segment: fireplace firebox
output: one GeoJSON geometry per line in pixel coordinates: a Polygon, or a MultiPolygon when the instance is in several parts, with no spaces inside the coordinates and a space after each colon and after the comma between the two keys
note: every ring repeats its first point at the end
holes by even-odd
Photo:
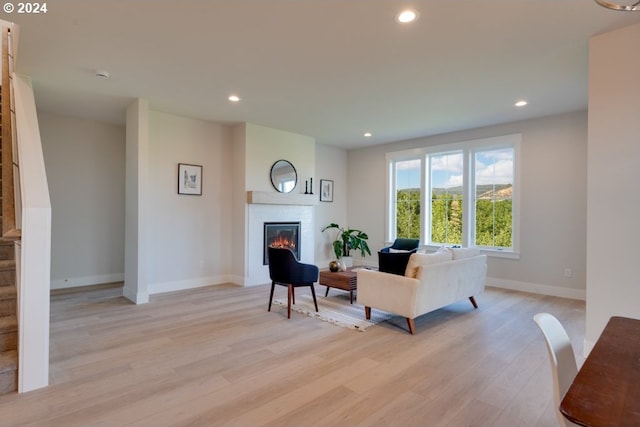
{"type": "Polygon", "coordinates": [[[268,248],[273,247],[288,248],[292,250],[298,260],[300,259],[300,222],[264,222],[264,240],[263,265],[268,265],[268,248]]]}

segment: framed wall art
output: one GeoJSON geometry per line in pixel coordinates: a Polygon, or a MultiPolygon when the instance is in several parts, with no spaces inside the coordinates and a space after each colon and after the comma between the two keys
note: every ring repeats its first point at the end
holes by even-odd
{"type": "Polygon", "coordinates": [[[197,165],[178,163],[178,194],[191,195],[202,195],[202,176],[203,168],[201,165],[197,165]]]}
{"type": "Polygon", "coordinates": [[[332,180],[320,179],[320,201],[329,202],[333,202],[333,193],[334,181],[332,180]]]}

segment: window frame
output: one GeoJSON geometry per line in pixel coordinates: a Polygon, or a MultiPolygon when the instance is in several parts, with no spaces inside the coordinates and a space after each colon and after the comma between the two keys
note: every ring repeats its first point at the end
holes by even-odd
{"type": "Polygon", "coordinates": [[[510,134],[501,136],[470,140],[386,153],[387,166],[386,170],[387,178],[385,233],[388,242],[392,242],[396,237],[396,196],[395,167],[397,162],[409,160],[419,160],[421,165],[420,200],[421,205],[420,228],[420,239],[424,247],[431,249],[436,249],[442,245],[431,243],[431,209],[430,184],[431,174],[429,157],[462,151],[463,155],[463,224],[462,247],[477,247],[484,253],[491,256],[519,259],[520,245],[520,207],[521,193],[520,180],[521,164],[520,157],[522,134],[510,134]],[[475,182],[475,157],[478,152],[497,150],[506,148],[513,148],[512,219],[512,248],[477,246],[475,242],[475,209],[476,205],[475,182]]]}
{"type": "MultiPolygon", "coordinates": [[[[387,153],[386,160],[387,160],[386,177],[387,187],[385,204],[387,208],[385,212],[385,220],[386,228],[385,233],[386,239],[389,244],[396,238],[397,222],[396,214],[397,210],[396,168],[395,167],[398,162],[417,160],[420,162],[420,174],[421,178],[420,183],[420,203],[423,207],[425,202],[424,193],[422,190],[422,183],[424,180],[425,168],[422,159],[422,150],[417,149],[394,153],[387,153]]],[[[424,219],[424,215],[420,214],[420,240],[423,241],[424,219]]]]}

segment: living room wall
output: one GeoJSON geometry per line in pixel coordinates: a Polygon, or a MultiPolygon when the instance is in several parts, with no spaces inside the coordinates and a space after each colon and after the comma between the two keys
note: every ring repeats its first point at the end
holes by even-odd
{"type": "Polygon", "coordinates": [[[637,42],[640,38],[640,24],[592,37],[589,49],[589,80],[588,207],[588,245],[587,308],[585,349],[590,350],[611,316],[622,316],[640,318],[640,309],[637,302],[640,298],[640,289],[636,264],[639,255],[638,244],[640,233],[636,226],[640,204],[640,193],[637,188],[638,168],[640,161],[640,121],[637,116],[640,109],[640,89],[636,83],[640,70],[640,56],[632,52],[637,52],[637,42]]]}
{"type": "Polygon", "coordinates": [[[151,110],[149,124],[149,181],[148,208],[149,216],[146,220],[148,229],[147,246],[149,262],[148,283],[150,294],[172,290],[182,289],[225,282],[229,273],[231,236],[231,188],[228,184],[231,176],[231,157],[230,130],[227,126],[151,110]],[[177,179],[178,163],[203,165],[202,182],[202,196],[177,194],[177,179]]]}
{"type": "Polygon", "coordinates": [[[335,259],[332,247],[332,241],[335,237],[335,230],[320,232],[323,227],[331,223],[336,223],[342,226],[349,226],[347,219],[347,151],[343,149],[320,144],[316,144],[316,168],[317,182],[314,191],[319,192],[320,179],[334,180],[333,202],[319,202],[315,209],[316,234],[315,239],[315,262],[321,268],[326,268],[331,260],[335,259]]]}
{"type": "MultiPolygon", "coordinates": [[[[586,276],[586,112],[579,112],[348,151],[315,143],[314,181],[317,192],[320,179],[334,179],[334,202],[319,202],[315,209],[315,262],[324,268],[332,257],[329,234],[319,232],[324,225],[333,222],[368,231],[373,252],[384,246],[385,172],[385,152],[513,133],[523,134],[521,248],[519,260],[489,258],[490,284],[505,287],[584,299],[586,276]],[[564,268],[572,268],[572,278],[564,277],[564,268]]],[[[151,110],[150,123],[150,154],[149,235],[149,293],[232,281],[233,260],[228,249],[231,236],[233,189],[229,184],[233,171],[231,127],[151,110]],[[203,196],[178,196],[176,188],[177,162],[203,164],[203,196]]],[[[65,287],[122,280],[123,265],[124,159],[124,127],[40,112],[43,143],[51,194],[53,216],[52,257],[52,287],[65,287]]],[[[364,262],[376,264],[375,253],[364,262]]],[[[242,204],[247,195],[242,190],[242,204]]]]}
{"type": "Polygon", "coordinates": [[[52,208],[52,232],[51,289],[62,288],[118,281],[123,280],[124,260],[122,248],[124,244],[124,184],[125,128],[121,126],[58,115],[39,111],[38,115],[52,208]]]}
{"type": "Polygon", "coordinates": [[[586,267],[586,236],[587,112],[577,112],[435,136],[349,151],[348,156],[348,217],[350,226],[361,228],[369,233],[371,248],[377,250],[385,245],[385,216],[386,168],[385,153],[408,149],[518,133],[522,134],[520,254],[519,259],[488,257],[488,285],[581,299],[585,299],[586,267]],[[572,277],[565,277],[565,268],[572,269],[572,277]]]}

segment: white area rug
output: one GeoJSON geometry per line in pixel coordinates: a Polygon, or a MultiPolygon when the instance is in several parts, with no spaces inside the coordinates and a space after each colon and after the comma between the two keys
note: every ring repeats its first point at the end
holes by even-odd
{"type": "MultiPolygon", "coordinates": [[[[312,295],[303,293],[306,289],[300,288],[299,292],[296,292],[296,304],[292,304],[291,310],[300,313],[346,328],[354,329],[360,331],[364,331],[368,327],[389,319],[394,315],[374,309],[371,310],[371,319],[367,320],[365,317],[364,307],[358,303],[350,304],[349,293],[334,290],[330,290],[330,296],[324,297],[324,292],[316,292],[319,312],[315,312],[312,295]],[[331,295],[332,291],[335,295],[331,295]]],[[[287,308],[287,299],[280,299],[273,299],[273,303],[287,308]]]]}

